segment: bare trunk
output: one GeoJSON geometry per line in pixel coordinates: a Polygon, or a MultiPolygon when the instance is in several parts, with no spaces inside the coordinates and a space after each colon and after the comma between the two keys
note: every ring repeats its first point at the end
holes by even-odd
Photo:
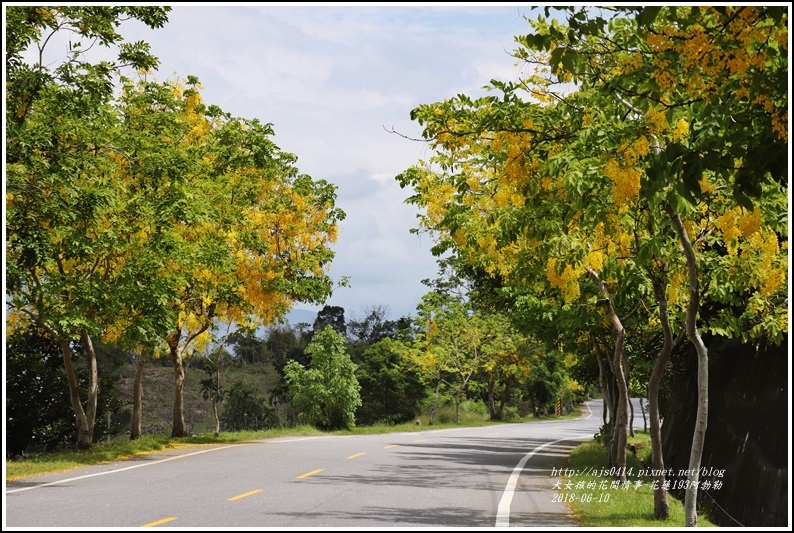
{"type": "Polygon", "coordinates": [[[214,434],[217,438],[220,434],[219,420],[217,404],[217,400],[218,398],[216,393],[213,393],[212,398],[212,406],[215,424],[215,429],[214,434]]]}
{"type": "Polygon", "coordinates": [[[647,422],[646,409],[644,405],[644,400],[642,396],[639,397],[639,402],[643,419],[643,430],[644,432],[648,432],[648,426],[647,422]]]}
{"type": "Polygon", "coordinates": [[[659,305],[659,315],[664,337],[663,345],[657,357],[649,380],[648,391],[651,445],[652,451],[652,465],[654,485],[654,516],[658,519],[667,519],[669,515],[669,509],[668,494],[665,488],[666,477],[664,473],[664,465],[659,404],[659,395],[661,383],[674,345],[668,310],[666,288],[666,281],[651,273],[657,300],[659,305]]]}
{"type": "Polygon", "coordinates": [[[69,387],[71,405],[75,415],[75,421],[77,433],[77,449],[90,449],[92,442],[92,437],[90,433],[86,415],[81,402],[79,394],[79,386],[72,359],[72,351],[69,341],[65,339],[60,339],[59,342],[62,354],[69,387]]]}
{"type": "Polygon", "coordinates": [[[171,334],[168,339],[168,343],[171,356],[174,375],[174,392],[172,430],[171,437],[184,437],[188,435],[184,419],[183,391],[185,374],[182,359],[182,354],[179,345],[179,338],[178,334],[171,334]]]}
{"type": "Polygon", "coordinates": [[[615,423],[613,429],[613,441],[612,446],[614,457],[614,465],[616,469],[616,478],[621,481],[626,481],[626,449],[628,430],[628,412],[629,408],[628,389],[623,367],[625,332],[621,322],[612,305],[611,297],[604,284],[593,269],[588,269],[588,273],[596,280],[604,297],[600,302],[604,307],[612,324],[615,344],[613,360],[613,370],[618,390],[618,403],[615,423]]]}
{"type": "Polygon", "coordinates": [[[606,426],[608,419],[608,404],[606,395],[605,394],[602,400],[602,424],[606,426]]]}
{"type": "Polygon", "coordinates": [[[85,414],[88,425],[88,435],[92,443],[94,442],[94,428],[96,424],[96,416],[97,404],[99,397],[99,373],[97,369],[96,354],[94,350],[94,345],[87,331],[83,330],[80,335],[88,362],[88,403],[85,414]]]}
{"type": "Polygon", "coordinates": [[[622,368],[627,388],[627,396],[629,412],[628,415],[628,431],[630,436],[634,438],[633,422],[634,424],[634,413],[633,404],[631,401],[631,391],[629,386],[630,380],[630,372],[627,357],[627,353],[623,349],[622,360],[622,368]]]}
{"type": "Polygon", "coordinates": [[[511,393],[513,379],[512,375],[505,380],[504,388],[500,397],[500,401],[499,406],[497,411],[498,415],[498,419],[502,419],[504,411],[504,407],[507,403],[511,393]]]}
{"type": "Polygon", "coordinates": [[[629,397],[629,402],[628,403],[630,412],[629,415],[629,421],[628,425],[629,431],[629,435],[634,438],[633,422],[634,424],[634,411],[633,404],[630,400],[631,400],[631,397],[629,397]]]}
{"type": "Polygon", "coordinates": [[[456,391],[454,395],[455,409],[455,423],[458,423],[460,419],[460,410],[461,396],[464,396],[467,388],[468,382],[471,376],[471,372],[469,375],[464,378],[461,385],[456,391]]]}
{"type": "Polygon", "coordinates": [[[602,424],[605,426],[610,419],[614,418],[609,416],[610,401],[609,400],[609,392],[606,383],[606,373],[600,351],[596,345],[595,349],[595,353],[599,370],[599,382],[603,397],[603,403],[604,407],[602,413],[602,424]]]}
{"type": "MultiPolygon", "coordinates": [[[[628,409],[629,405],[628,396],[628,391],[620,360],[624,347],[625,332],[622,327],[618,318],[614,311],[610,311],[616,332],[615,333],[615,351],[614,362],[616,369],[616,373],[615,377],[617,382],[619,395],[616,421],[614,426],[615,432],[615,465],[617,469],[617,478],[621,481],[626,481],[626,455],[628,416],[628,409]]],[[[611,308],[611,303],[606,304],[612,309],[611,308]]]]}
{"type": "Polygon", "coordinates": [[[434,402],[432,407],[430,416],[429,421],[429,425],[433,425],[434,423],[436,413],[438,406],[439,397],[441,382],[441,377],[439,374],[437,381],[435,392],[434,402]]]}
{"type": "Polygon", "coordinates": [[[142,387],[143,379],[145,371],[145,366],[148,355],[146,351],[142,351],[139,357],[133,384],[133,407],[130,434],[130,440],[135,440],[141,436],[142,432],[141,426],[142,422],[142,404],[143,400],[142,387]]]}
{"type": "Polygon", "coordinates": [[[487,396],[487,402],[489,411],[489,415],[491,420],[495,420],[499,418],[497,415],[495,404],[494,395],[495,379],[491,378],[488,383],[487,396]]]}
{"type": "Polygon", "coordinates": [[[687,336],[696,349],[698,360],[698,374],[697,383],[698,395],[696,419],[690,456],[684,506],[686,527],[697,527],[697,486],[699,482],[699,473],[708,419],[708,351],[698,331],[697,324],[697,317],[699,310],[699,276],[695,251],[679,215],[668,203],[665,207],[675,228],[686,256],[689,287],[689,302],[687,307],[685,324],[687,336]]]}

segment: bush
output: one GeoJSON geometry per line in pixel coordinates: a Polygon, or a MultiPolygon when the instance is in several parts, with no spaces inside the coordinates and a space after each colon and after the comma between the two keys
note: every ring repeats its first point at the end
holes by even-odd
{"type": "Polygon", "coordinates": [[[220,417],[221,429],[227,431],[255,430],[275,428],[280,426],[280,422],[275,410],[269,407],[265,398],[255,395],[255,391],[249,386],[240,381],[236,381],[229,387],[224,404],[225,406],[223,413],[220,417]]]}
{"type": "Polygon", "coordinates": [[[356,366],[345,352],[345,339],[329,325],[321,331],[316,332],[305,351],[311,358],[311,367],[307,368],[295,361],[291,361],[283,368],[287,385],[292,396],[293,405],[298,412],[300,421],[323,430],[349,429],[355,426],[355,411],[361,405],[360,386],[355,375],[356,366]]]}
{"type": "Polygon", "coordinates": [[[517,407],[509,406],[504,406],[502,413],[502,420],[507,421],[517,420],[521,418],[519,411],[517,407]]]}

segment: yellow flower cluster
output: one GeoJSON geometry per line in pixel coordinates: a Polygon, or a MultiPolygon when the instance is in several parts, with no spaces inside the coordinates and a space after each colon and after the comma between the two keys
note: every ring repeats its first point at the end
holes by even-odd
{"type": "Polygon", "coordinates": [[[547,278],[552,287],[561,290],[565,303],[570,303],[580,296],[580,290],[578,281],[583,269],[575,269],[569,265],[565,265],[562,274],[557,274],[557,262],[556,258],[550,258],[547,263],[547,278]]]}
{"type": "Polygon", "coordinates": [[[760,281],[760,291],[762,295],[769,296],[781,289],[787,282],[787,265],[782,265],[784,258],[779,256],[780,248],[777,235],[772,230],[759,230],[749,236],[747,254],[751,258],[760,255],[760,266],[758,270],[760,281]]]}
{"type": "Polygon", "coordinates": [[[674,87],[677,81],[672,68],[670,68],[670,60],[655,58],[653,62],[653,76],[658,86],[665,88],[674,87]]]}
{"type": "Polygon", "coordinates": [[[687,136],[689,132],[690,128],[689,124],[684,118],[680,118],[677,123],[675,128],[672,134],[672,139],[675,141],[679,141],[687,136]]]}
{"type": "Polygon", "coordinates": [[[624,72],[628,74],[638,69],[643,65],[644,61],[642,57],[642,53],[638,51],[628,54],[627,56],[623,61],[624,72]]]}
{"type": "Polygon", "coordinates": [[[605,175],[613,182],[614,188],[613,194],[616,205],[620,206],[639,195],[640,187],[641,174],[636,168],[624,167],[618,163],[615,159],[610,158],[606,163],[602,169],[605,175]]]}
{"type": "MultiPolygon", "coordinates": [[[[704,174],[701,178],[699,182],[702,193],[706,195],[710,194],[716,191],[717,189],[716,185],[715,185],[709,181],[708,177],[704,174]]],[[[705,203],[703,205],[707,207],[705,203]]]]}
{"type": "Polygon", "coordinates": [[[593,249],[586,256],[583,261],[584,266],[590,268],[596,272],[600,272],[603,266],[605,261],[605,257],[602,251],[597,249],[593,249]]]}
{"type": "Polygon", "coordinates": [[[716,219],[715,223],[716,227],[722,232],[726,246],[730,255],[736,255],[737,251],[737,243],[740,237],[748,238],[755,235],[759,230],[761,226],[761,214],[760,210],[757,206],[750,212],[746,212],[740,207],[736,207],[716,219]]]}
{"type": "Polygon", "coordinates": [[[747,237],[758,231],[760,229],[761,217],[761,213],[759,207],[755,206],[752,212],[742,212],[738,217],[738,223],[741,235],[747,237]]]}
{"type": "Polygon", "coordinates": [[[755,94],[764,101],[763,106],[772,117],[773,127],[780,139],[787,140],[787,101],[774,104],[766,93],[757,93],[753,72],[761,72],[766,69],[774,51],[787,49],[788,31],[784,24],[769,24],[765,17],[762,6],[727,7],[723,14],[710,7],[701,10],[702,24],[679,29],[671,26],[664,28],[648,36],[647,41],[656,58],[654,62],[656,82],[663,88],[672,87],[677,82],[666,54],[675,55],[686,73],[686,91],[696,98],[702,98],[721,91],[725,84],[726,77],[731,77],[738,81],[739,87],[733,91],[735,97],[748,99],[755,94]],[[730,41],[739,43],[739,47],[722,42],[723,36],[729,36],[730,41]],[[777,47],[769,45],[777,42],[777,47]]]}
{"type": "Polygon", "coordinates": [[[671,304],[677,304],[684,305],[688,299],[687,277],[685,272],[677,272],[671,277],[668,295],[668,299],[671,304]]]}
{"type": "Polygon", "coordinates": [[[663,134],[669,127],[663,108],[657,109],[653,107],[650,107],[646,115],[649,123],[649,132],[652,134],[663,134]]]}
{"type": "Polygon", "coordinates": [[[738,207],[719,216],[715,222],[716,227],[722,232],[723,236],[729,255],[736,255],[737,251],[737,242],[741,234],[738,223],[738,216],[740,212],[738,207]]]}

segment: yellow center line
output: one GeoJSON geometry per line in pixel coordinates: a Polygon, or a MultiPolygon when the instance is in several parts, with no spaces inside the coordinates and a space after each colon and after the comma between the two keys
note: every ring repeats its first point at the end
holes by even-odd
{"type": "Polygon", "coordinates": [[[392,445],[385,446],[386,449],[396,447],[399,445],[394,444],[392,445]]]}
{"type": "Polygon", "coordinates": [[[347,457],[347,459],[352,459],[366,454],[366,452],[361,452],[347,457]]]}
{"type": "Polygon", "coordinates": [[[140,527],[152,527],[165,523],[178,519],[175,517],[169,517],[157,521],[146,524],[140,527]]]}
{"type": "Polygon", "coordinates": [[[318,469],[299,476],[296,478],[299,479],[305,478],[318,473],[322,471],[324,469],[318,469]]]}
{"type": "Polygon", "coordinates": [[[424,442],[427,440],[425,439],[420,439],[418,440],[412,441],[416,443],[424,442]]]}
{"type": "Polygon", "coordinates": [[[262,489],[256,489],[227,499],[227,501],[233,501],[252,495],[257,493],[262,492],[262,489]]]}

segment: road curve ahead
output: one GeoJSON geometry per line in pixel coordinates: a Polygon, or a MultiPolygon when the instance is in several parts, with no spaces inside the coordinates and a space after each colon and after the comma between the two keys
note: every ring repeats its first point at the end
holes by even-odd
{"type": "Polygon", "coordinates": [[[505,527],[569,527],[577,525],[564,504],[556,500],[555,469],[562,467],[569,452],[578,442],[591,439],[601,424],[601,400],[587,402],[579,419],[506,424],[480,428],[458,428],[375,435],[269,439],[252,443],[173,450],[116,463],[86,467],[59,474],[34,476],[6,483],[4,528],[136,528],[141,527],[190,528],[396,528],[419,527],[460,528],[505,527]]]}

